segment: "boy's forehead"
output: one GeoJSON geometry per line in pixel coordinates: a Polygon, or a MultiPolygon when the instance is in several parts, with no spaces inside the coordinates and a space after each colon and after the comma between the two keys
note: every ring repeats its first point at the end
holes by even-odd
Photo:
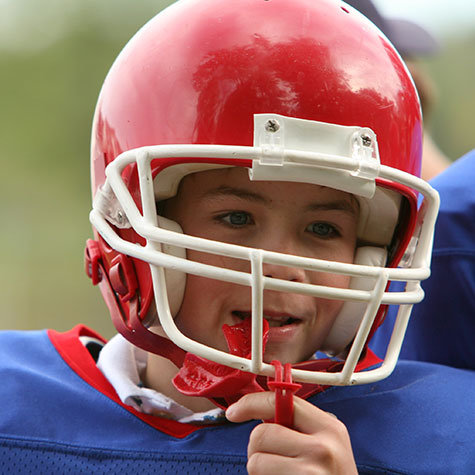
{"type": "Polygon", "coordinates": [[[248,168],[242,167],[229,167],[227,168],[222,168],[211,170],[206,170],[193,173],[183,178],[182,184],[186,184],[188,182],[195,184],[197,186],[204,188],[211,186],[219,180],[221,182],[234,182],[238,180],[241,182],[250,182],[248,168]]]}
{"type": "Polygon", "coordinates": [[[356,212],[359,205],[355,197],[348,193],[319,185],[297,182],[275,181],[250,181],[248,169],[243,167],[231,167],[222,169],[197,172],[184,177],[180,185],[177,197],[193,194],[195,199],[214,199],[229,196],[255,202],[267,202],[273,194],[283,198],[295,197],[295,195],[306,196],[310,198],[347,201],[349,205],[349,212],[353,207],[356,212]]]}

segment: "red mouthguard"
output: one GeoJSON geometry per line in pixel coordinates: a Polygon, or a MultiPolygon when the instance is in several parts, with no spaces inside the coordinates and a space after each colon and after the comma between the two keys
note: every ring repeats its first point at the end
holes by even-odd
{"type": "MultiPolygon", "coordinates": [[[[236,401],[245,394],[255,392],[265,391],[256,381],[257,375],[220,364],[187,352],[183,365],[173,380],[174,386],[182,393],[189,396],[197,396],[209,398],[222,407],[226,407],[236,401]]],[[[251,318],[247,318],[242,322],[232,326],[223,325],[223,331],[230,354],[251,359],[251,318]]],[[[267,341],[269,326],[267,321],[263,319],[263,349],[267,341]]]]}

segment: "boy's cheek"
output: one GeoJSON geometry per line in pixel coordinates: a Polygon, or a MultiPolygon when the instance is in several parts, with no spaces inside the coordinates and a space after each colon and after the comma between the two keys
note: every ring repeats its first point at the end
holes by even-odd
{"type": "MultiPolygon", "coordinates": [[[[236,259],[211,253],[202,252],[193,250],[187,250],[187,259],[191,261],[211,265],[219,268],[237,270],[244,272],[250,272],[250,265],[249,261],[242,259],[236,259]]],[[[189,274],[186,278],[190,278],[189,274]]]]}

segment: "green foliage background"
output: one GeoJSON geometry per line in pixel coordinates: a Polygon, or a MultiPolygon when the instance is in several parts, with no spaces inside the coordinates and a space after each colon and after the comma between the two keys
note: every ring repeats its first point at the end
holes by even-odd
{"type": "MultiPolygon", "coordinates": [[[[0,299],[1,305],[0,328],[34,329],[48,327],[65,330],[80,322],[91,326],[108,337],[114,333],[99,292],[85,275],[83,267],[84,242],[91,234],[88,218],[91,202],[89,186],[89,140],[91,119],[100,86],[113,60],[130,36],[148,19],[171,1],[68,0],[15,0],[18,11],[14,25],[7,25],[8,18],[3,17],[3,34],[0,38],[0,152],[1,160],[0,183],[0,299]]],[[[475,34],[448,40],[443,53],[423,64],[432,73],[439,90],[439,100],[431,124],[435,140],[447,155],[455,158],[474,147],[473,118],[475,103],[475,34]]]]}
{"type": "Polygon", "coordinates": [[[172,1],[147,1],[135,2],[114,0],[90,1],[51,0],[38,3],[34,0],[15,0],[18,13],[14,19],[20,30],[12,29],[10,36],[2,38],[0,45],[0,151],[1,161],[0,184],[0,214],[2,224],[0,234],[0,328],[35,329],[49,327],[64,331],[79,323],[86,323],[109,337],[113,333],[107,309],[98,291],[84,273],[83,253],[85,240],[92,235],[88,217],[91,205],[89,170],[89,146],[91,122],[96,100],[103,80],[111,64],[126,42],[141,25],[172,1]]]}

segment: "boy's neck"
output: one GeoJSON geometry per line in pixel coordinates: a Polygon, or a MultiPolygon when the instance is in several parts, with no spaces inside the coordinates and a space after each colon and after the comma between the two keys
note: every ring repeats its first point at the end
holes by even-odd
{"type": "Polygon", "coordinates": [[[171,361],[163,357],[150,353],[149,352],[147,360],[147,365],[143,379],[144,384],[149,388],[153,389],[161,393],[194,412],[203,412],[217,408],[212,402],[206,398],[186,396],[177,390],[173,384],[172,380],[179,370],[171,361]]]}

